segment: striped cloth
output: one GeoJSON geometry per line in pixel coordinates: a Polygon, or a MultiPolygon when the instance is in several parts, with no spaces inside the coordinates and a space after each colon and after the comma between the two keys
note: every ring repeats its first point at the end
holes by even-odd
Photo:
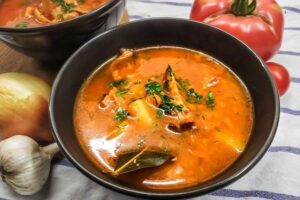
{"type": "MultiPolygon", "coordinates": [[[[285,15],[285,24],[284,41],[280,51],[272,60],[286,66],[292,77],[292,82],[288,93],[281,98],[281,116],[278,131],[270,149],[260,162],[247,174],[233,184],[225,188],[201,197],[194,198],[194,200],[227,199],[237,199],[235,198],[247,199],[300,200],[300,130],[298,126],[300,123],[300,25],[300,0],[278,0],[279,4],[283,7],[285,15]]],[[[121,194],[116,193],[100,186],[88,179],[78,171],[65,159],[54,164],[51,176],[45,188],[36,195],[24,198],[13,193],[7,186],[2,183],[0,185],[0,199],[57,200],[99,200],[103,199],[108,200],[126,200],[134,199],[121,194]]],[[[153,17],[171,17],[188,18],[191,6],[193,0],[128,0],[128,8],[131,20],[136,20],[153,17]]]]}

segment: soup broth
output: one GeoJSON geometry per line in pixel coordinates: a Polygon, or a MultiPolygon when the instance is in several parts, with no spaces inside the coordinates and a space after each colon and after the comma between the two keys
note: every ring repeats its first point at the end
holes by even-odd
{"type": "Polygon", "coordinates": [[[85,82],[79,92],[74,109],[74,123],[78,140],[82,148],[91,161],[102,171],[110,174],[120,181],[133,186],[146,189],[165,190],[183,188],[202,183],[218,175],[232,164],[244,150],[251,133],[253,122],[253,107],[249,93],[240,80],[227,68],[221,63],[207,55],[202,53],[186,49],[171,47],[157,47],[138,50],[122,50],[120,55],[95,71],[85,82]]]}
{"type": "Polygon", "coordinates": [[[34,27],[44,25],[52,24],[72,19],[84,14],[88,13],[104,4],[107,0],[0,0],[0,26],[7,27],[25,28],[30,27],[34,27]]]}

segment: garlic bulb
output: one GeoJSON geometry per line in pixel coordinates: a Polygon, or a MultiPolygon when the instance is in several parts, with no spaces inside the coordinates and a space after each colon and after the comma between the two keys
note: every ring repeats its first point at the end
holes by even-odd
{"type": "Polygon", "coordinates": [[[60,151],[56,143],[50,145],[45,147],[40,147],[34,140],[29,137],[20,135],[16,135],[0,142],[0,169],[2,180],[10,186],[16,192],[22,195],[31,195],[37,192],[42,188],[46,181],[49,175],[50,169],[51,160],[54,154],[60,151]]]}

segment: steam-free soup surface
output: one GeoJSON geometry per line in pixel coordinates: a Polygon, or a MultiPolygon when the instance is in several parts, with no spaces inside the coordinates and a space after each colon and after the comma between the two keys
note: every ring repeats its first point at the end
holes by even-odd
{"type": "Polygon", "coordinates": [[[169,47],[161,47],[132,51],[124,50],[119,57],[93,73],[80,89],[75,105],[74,122],[77,137],[84,152],[100,170],[113,176],[120,181],[141,188],[160,190],[182,188],[195,185],[206,181],[221,173],[235,161],[243,151],[250,136],[253,120],[252,104],[248,93],[240,80],[221,63],[202,53],[184,49],[169,47]],[[140,163],[141,155],[158,165],[147,169],[145,163],[140,163]],[[126,160],[126,153],[131,153],[136,156],[126,160]],[[130,165],[136,167],[129,173],[125,173],[130,165]],[[162,163],[156,162],[154,158],[161,159],[162,163]],[[123,155],[126,162],[119,159],[123,155]]]}
{"type": "Polygon", "coordinates": [[[75,18],[87,13],[99,7],[103,4],[109,0],[0,0],[0,26],[6,27],[10,27],[23,28],[40,26],[57,23],[75,18]]]}

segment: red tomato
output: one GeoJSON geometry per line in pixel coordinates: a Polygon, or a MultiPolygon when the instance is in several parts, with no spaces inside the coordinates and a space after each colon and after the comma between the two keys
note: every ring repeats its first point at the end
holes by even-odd
{"type": "Polygon", "coordinates": [[[275,0],[254,0],[249,4],[250,0],[195,0],[191,12],[190,18],[197,21],[204,22],[217,27],[235,36],[240,39],[253,49],[262,59],[266,61],[276,54],[280,47],[281,46],[284,22],[283,13],[280,7],[275,0]]]}
{"type": "Polygon", "coordinates": [[[273,62],[270,62],[266,63],[275,81],[278,91],[281,97],[284,93],[285,94],[289,87],[290,83],[290,76],[287,70],[281,65],[273,62]]]}

